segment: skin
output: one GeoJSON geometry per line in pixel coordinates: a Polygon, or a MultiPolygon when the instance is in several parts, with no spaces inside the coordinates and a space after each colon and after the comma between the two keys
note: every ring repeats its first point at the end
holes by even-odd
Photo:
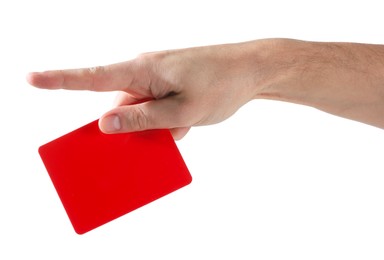
{"type": "Polygon", "coordinates": [[[89,68],[28,73],[27,80],[33,86],[48,89],[87,90],[96,91],[121,91],[116,102],[116,107],[104,114],[99,121],[100,129],[106,133],[130,132],[149,129],[170,128],[175,139],[181,139],[192,126],[215,124],[224,120],[234,114],[241,106],[254,99],[271,99],[307,105],[335,115],[369,124],[384,129],[384,45],[349,43],[311,42],[287,39],[265,39],[241,43],[207,46],[142,54],[135,59],[111,65],[89,68]]]}

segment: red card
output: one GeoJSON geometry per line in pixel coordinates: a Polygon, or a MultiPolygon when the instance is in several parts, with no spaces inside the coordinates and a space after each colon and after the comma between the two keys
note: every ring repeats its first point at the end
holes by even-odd
{"type": "Polygon", "coordinates": [[[189,184],[193,180],[171,135],[169,130],[153,130],[123,134],[105,134],[100,131],[97,120],[40,147],[39,152],[63,205],[76,232],[82,234],[121,216],[189,184]]]}

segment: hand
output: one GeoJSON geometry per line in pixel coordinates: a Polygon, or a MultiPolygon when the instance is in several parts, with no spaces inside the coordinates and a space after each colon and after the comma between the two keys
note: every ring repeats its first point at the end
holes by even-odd
{"type": "Polygon", "coordinates": [[[248,51],[250,43],[243,43],[203,47],[143,54],[136,59],[112,65],[81,69],[63,70],[30,73],[27,77],[29,83],[37,87],[51,89],[85,90],[98,91],[122,91],[117,100],[117,107],[103,115],[99,122],[100,129],[106,133],[118,133],[152,129],[166,128],[170,129],[175,139],[180,139],[187,133],[191,126],[214,124],[224,120],[230,116],[245,103],[252,99],[257,90],[255,76],[255,64],[257,60],[250,61],[250,57],[256,56],[248,51]],[[138,104],[133,104],[144,99],[152,100],[138,104]]]}
{"type": "Polygon", "coordinates": [[[115,108],[103,115],[99,121],[100,129],[106,133],[117,133],[159,128],[169,128],[175,139],[180,139],[187,133],[191,126],[213,124],[225,120],[250,100],[257,98],[272,99],[297,103],[314,107],[329,113],[379,127],[384,129],[384,72],[384,45],[375,45],[351,43],[321,43],[282,39],[268,39],[242,43],[211,46],[144,54],[133,60],[107,66],[83,69],[52,71],[28,74],[27,80],[34,86],[50,89],[83,89],[97,91],[122,91],[115,108]],[[140,101],[149,99],[146,103],[134,104],[140,101]]]}

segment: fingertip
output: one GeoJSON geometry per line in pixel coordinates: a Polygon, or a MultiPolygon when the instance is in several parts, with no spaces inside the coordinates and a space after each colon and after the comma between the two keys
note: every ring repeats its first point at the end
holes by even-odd
{"type": "Polygon", "coordinates": [[[118,115],[115,114],[111,115],[103,116],[99,121],[99,127],[102,132],[108,134],[115,133],[121,130],[121,121],[118,115]]]}
{"type": "Polygon", "coordinates": [[[27,81],[30,85],[37,86],[39,81],[39,73],[37,72],[31,72],[26,75],[26,79],[27,81]]]}
{"type": "Polygon", "coordinates": [[[44,88],[51,89],[58,88],[62,82],[62,79],[53,71],[48,71],[44,72],[32,72],[27,74],[26,79],[29,84],[38,88],[44,88]]]}
{"type": "Polygon", "coordinates": [[[186,134],[188,133],[191,128],[192,127],[179,127],[181,128],[176,128],[170,129],[170,131],[174,139],[174,140],[178,141],[185,137],[186,134]]]}

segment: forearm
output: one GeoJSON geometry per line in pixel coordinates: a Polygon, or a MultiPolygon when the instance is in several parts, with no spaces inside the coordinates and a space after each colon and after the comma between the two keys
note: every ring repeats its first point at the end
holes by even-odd
{"type": "Polygon", "coordinates": [[[287,40],[263,40],[265,54],[262,63],[268,68],[270,76],[265,80],[264,85],[253,97],[258,98],[263,98],[279,100],[308,105],[335,115],[358,121],[379,127],[384,129],[384,45],[379,45],[348,43],[322,43],[287,40]]]}

